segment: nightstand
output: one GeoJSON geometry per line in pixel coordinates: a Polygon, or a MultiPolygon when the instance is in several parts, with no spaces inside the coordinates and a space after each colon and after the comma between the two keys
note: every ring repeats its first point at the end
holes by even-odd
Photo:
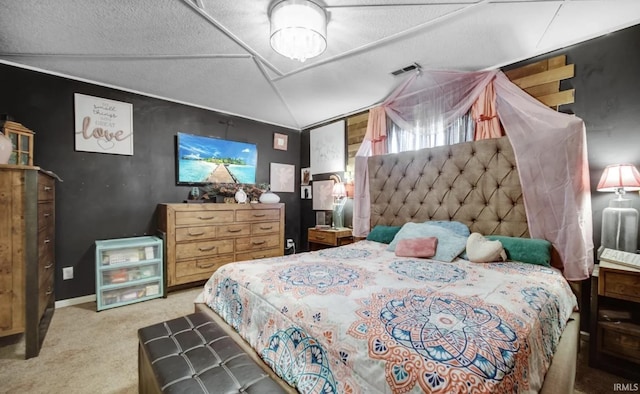
{"type": "Polygon", "coordinates": [[[595,266],[592,276],[591,291],[591,303],[589,365],[635,381],[640,380],[640,270],[600,260],[600,264],[595,266]]]}
{"type": "Polygon", "coordinates": [[[309,249],[312,251],[318,250],[326,248],[335,247],[350,244],[354,242],[351,229],[347,228],[338,228],[324,229],[308,228],[308,237],[309,249]]]}

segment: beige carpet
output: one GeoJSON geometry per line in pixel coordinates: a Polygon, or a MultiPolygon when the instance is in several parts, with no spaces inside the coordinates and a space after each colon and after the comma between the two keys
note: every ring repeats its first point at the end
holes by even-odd
{"type": "MultiPolygon", "coordinates": [[[[56,310],[39,356],[28,360],[24,360],[24,346],[21,336],[0,339],[0,393],[137,393],[137,329],[159,322],[188,314],[193,312],[193,302],[201,288],[197,288],[172,293],[165,299],[158,299],[97,312],[95,302],[62,308],[56,310]]],[[[613,393],[614,383],[625,383],[627,380],[588,367],[588,345],[583,341],[579,357],[575,394],[613,393]]]]}
{"type": "Polygon", "coordinates": [[[137,329],[159,322],[192,313],[194,309],[193,301],[202,289],[198,288],[172,293],[165,299],[161,298],[97,312],[95,302],[56,309],[39,356],[28,360],[24,360],[24,344],[21,336],[0,339],[0,392],[5,393],[137,393],[137,329]]]}

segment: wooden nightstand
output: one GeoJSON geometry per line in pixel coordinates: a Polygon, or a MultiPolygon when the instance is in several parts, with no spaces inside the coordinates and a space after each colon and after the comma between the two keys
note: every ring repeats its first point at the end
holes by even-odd
{"type": "Polygon", "coordinates": [[[593,271],[591,289],[590,345],[589,356],[589,365],[636,381],[640,380],[640,270],[606,262],[600,261],[593,271]]]}
{"type": "Polygon", "coordinates": [[[313,251],[331,247],[335,247],[353,243],[354,242],[351,229],[347,228],[325,229],[308,228],[308,237],[309,249],[313,251]]]}

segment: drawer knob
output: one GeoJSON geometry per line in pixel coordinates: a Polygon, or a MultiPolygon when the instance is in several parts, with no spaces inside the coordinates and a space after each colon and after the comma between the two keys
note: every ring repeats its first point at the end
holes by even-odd
{"type": "Polygon", "coordinates": [[[268,257],[265,255],[260,255],[262,256],[253,256],[252,259],[260,259],[268,257]]]}
{"type": "Polygon", "coordinates": [[[53,293],[52,289],[50,288],[52,287],[48,287],[46,294],[47,295],[49,295],[53,293]]]}
{"type": "Polygon", "coordinates": [[[212,247],[205,247],[207,248],[199,247],[199,250],[204,252],[205,251],[210,251],[216,248],[215,246],[210,246],[212,247]]]}
{"type": "Polygon", "coordinates": [[[267,242],[264,240],[261,241],[252,241],[252,244],[255,245],[261,245],[267,242]]]}
{"type": "Polygon", "coordinates": [[[51,263],[47,264],[45,267],[44,266],[45,270],[50,269],[53,265],[53,263],[51,263]]]}
{"type": "Polygon", "coordinates": [[[50,243],[51,242],[50,239],[45,239],[44,242],[46,244],[50,243]]]}
{"type": "Polygon", "coordinates": [[[260,227],[261,230],[268,230],[273,229],[273,226],[270,226],[266,227],[260,227]]]}
{"type": "Polygon", "coordinates": [[[198,263],[196,264],[198,268],[204,269],[213,267],[216,264],[212,263],[208,264],[202,264],[198,263]]]}
{"type": "Polygon", "coordinates": [[[204,235],[204,232],[193,233],[190,231],[188,231],[188,235],[191,236],[197,236],[204,235]]]}
{"type": "Polygon", "coordinates": [[[50,217],[52,215],[49,213],[45,213],[43,216],[46,218],[50,217]]]}
{"type": "Polygon", "coordinates": [[[214,216],[210,216],[206,217],[199,216],[198,219],[203,220],[209,220],[214,219],[214,216]]]}
{"type": "Polygon", "coordinates": [[[253,214],[254,217],[262,217],[266,216],[266,214],[253,214]]]}
{"type": "Polygon", "coordinates": [[[228,229],[227,232],[232,233],[236,233],[241,232],[241,229],[228,229]]]}
{"type": "Polygon", "coordinates": [[[43,189],[45,191],[51,191],[52,189],[52,187],[46,186],[44,186],[43,189]]]}
{"type": "Polygon", "coordinates": [[[316,234],[315,238],[323,240],[324,238],[325,240],[325,236],[317,235],[316,234]]]}

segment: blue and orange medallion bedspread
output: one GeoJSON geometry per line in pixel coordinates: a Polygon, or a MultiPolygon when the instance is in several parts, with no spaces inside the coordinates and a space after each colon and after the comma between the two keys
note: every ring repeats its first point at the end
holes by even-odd
{"type": "Polygon", "coordinates": [[[320,251],[225,265],[215,272],[205,286],[205,302],[241,334],[276,373],[302,393],[487,393],[538,392],[563,329],[577,302],[563,276],[555,269],[515,262],[479,264],[460,259],[450,263],[424,259],[398,257],[385,250],[388,245],[369,241],[361,241],[354,244],[320,251]]]}

